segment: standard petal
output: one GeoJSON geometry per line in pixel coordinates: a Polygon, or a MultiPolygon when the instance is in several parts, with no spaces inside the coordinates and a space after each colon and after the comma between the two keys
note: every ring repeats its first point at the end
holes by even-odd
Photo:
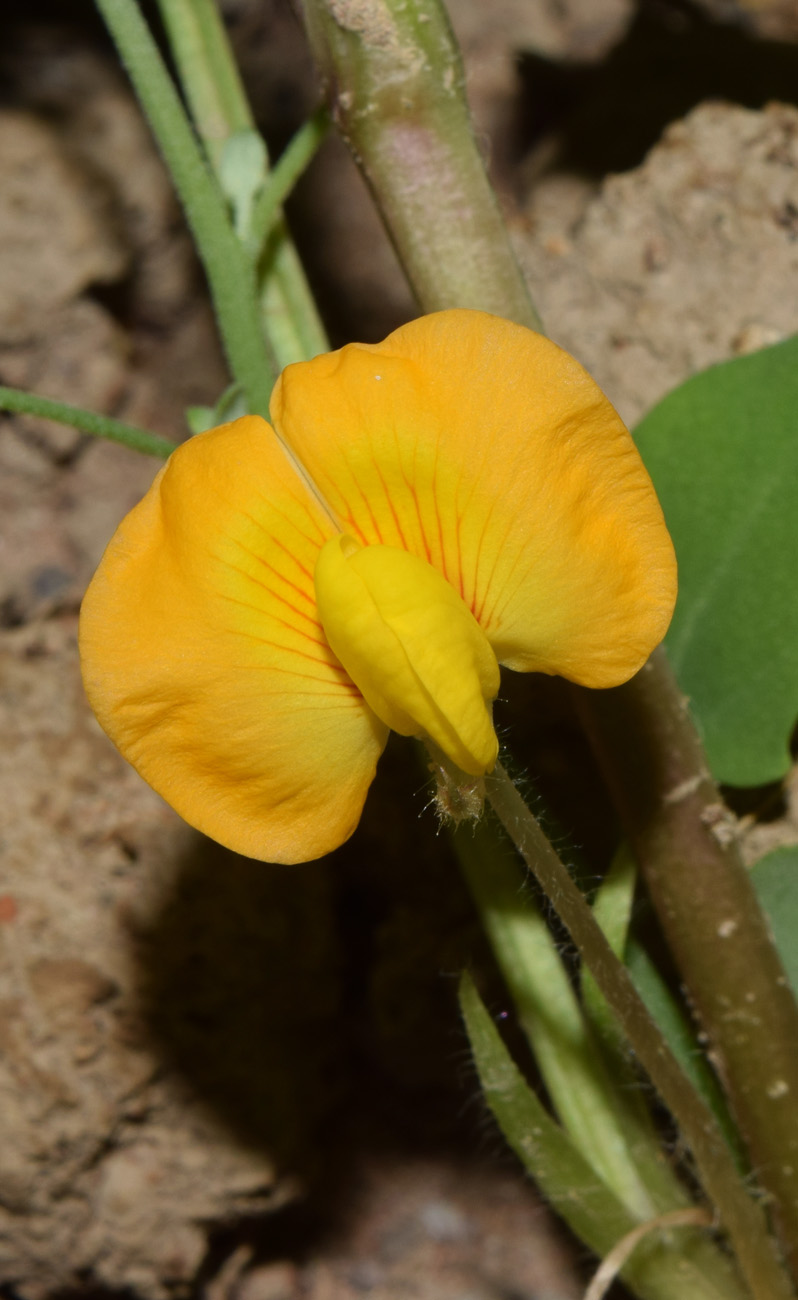
{"type": "Polygon", "coordinates": [[[335,529],[284,453],[269,424],[257,417],[247,417],[195,438],[177,449],[141,504],[124,520],[109,546],[84,600],[81,616],[81,651],[86,692],[101,725],[140,774],[191,824],[239,853],[277,863],[315,859],[341,844],[355,828],[387,734],[328,647],[316,613],[313,573],[318,551],[335,529]]]}
{"type": "Polygon", "coordinates": [[[625,426],[596,385],[576,361],[544,337],[509,322],[472,310],[441,312],[409,323],[378,345],[356,345],[286,368],[272,398],[272,417],[332,509],[342,529],[364,544],[382,543],[405,548],[441,570],[477,617],[499,660],[513,668],[557,673],[588,686],[618,685],[638,669],[666,631],[675,598],[675,564],[672,547],[652,485],[625,426]]]}

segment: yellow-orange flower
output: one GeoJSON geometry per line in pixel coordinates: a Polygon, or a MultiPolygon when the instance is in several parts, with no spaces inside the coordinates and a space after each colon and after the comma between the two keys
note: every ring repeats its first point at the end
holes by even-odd
{"type": "Polygon", "coordinates": [[[424,317],[400,329],[379,345],[356,345],[286,368],[272,395],[271,422],[248,416],[192,439],[178,449],[112,539],[83,603],[80,647],[87,693],[100,723],[131,763],[190,823],[239,853],[290,863],[320,856],[342,843],[354,829],[389,730],[430,735],[456,765],[475,775],[491,769],[497,748],[490,715],[501,665],[559,675],[592,688],[620,684],[639,668],[667,629],[675,597],[675,561],[658,502],[629,434],[608,401],[576,361],[542,336],[482,312],[456,310],[424,317]]]}

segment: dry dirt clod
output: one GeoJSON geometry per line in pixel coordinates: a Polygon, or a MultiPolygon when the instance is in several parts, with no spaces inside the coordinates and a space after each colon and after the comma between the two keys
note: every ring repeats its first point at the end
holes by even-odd
{"type": "Polygon", "coordinates": [[[798,295],[784,287],[798,284],[798,242],[790,214],[798,208],[798,108],[775,104],[760,112],[720,103],[706,103],[669,128],[638,169],[606,179],[597,194],[562,175],[543,179],[529,197],[524,224],[516,229],[515,243],[544,321],[553,337],[582,360],[629,423],[635,423],[658,399],[693,373],[764,342],[774,342],[798,331],[798,295]]]}
{"type": "Polygon", "coordinates": [[[0,305],[0,344],[22,343],[43,330],[51,313],[70,301],[91,284],[112,282],[125,272],[130,252],[109,221],[107,195],[97,186],[88,186],[84,175],[67,160],[56,134],[28,113],[5,110],[0,114],[0,174],[4,180],[0,207],[0,282],[4,288],[0,305]]]}
{"type": "Polygon", "coordinates": [[[0,722],[5,742],[0,754],[2,879],[0,926],[0,1275],[29,1300],[74,1283],[81,1270],[110,1287],[130,1286],[145,1297],[159,1297],[191,1282],[207,1250],[205,1223],[272,1204],[282,1193],[269,1158],[238,1146],[167,1071],[142,1022],[136,991],[141,978],[125,921],[132,909],[142,922],[156,911],[196,838],[110,749],[85,708],[77,670],[74,618],[67,618],[5,632],[0,643],[0,722]]]}
{"type": "Polygon", "coordinates": [[[697,4],[715,19],[738,24],[761,38],[777,41],[798,41],[798,10],[793,0],[696,0],[697,4]]]}

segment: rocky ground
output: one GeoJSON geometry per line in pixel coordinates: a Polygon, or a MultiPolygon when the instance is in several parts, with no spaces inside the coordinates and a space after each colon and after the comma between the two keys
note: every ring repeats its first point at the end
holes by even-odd
{"type": "MultiPolygon", "coordinates": [[[[202,842],[126,767],[92,721],[80,689],[74,632],[81,593],[115,525],[152,480],[156,463],[35,419],[2,418],[0,433],[0,1291],[7,1300],[124,1295],[134,1300],[206,1295],[209,1300],[497,1299],[578,1300],[590,1262],[549,1217],[504,1150],[480,1105],[455,1007],[456,974],[468,960],[488,966],[470,904],[428,814],[423,781],[401,743],[389,751],[358,835],[332,859],[305,868],[263,868],[202,842]]],[[[551,334],[583,360],[630,422],[691,371],[798,331],[798,46],[794,4],[727,0],[572,0],[553,2],[455,0],[450,9],[466,54],[475,116],[536,302],[551,334]]],[[[226,381],[200,274],[166,178],[90,4],[32,3],[0,20],[0,380],[182,437],[185,406],[214,400],[226,381]]],[[[334,339],[381,337],[414,307],[358,177],[340,145],[330,142],[301,187],[290,214],[334,339]]],[[[314,77],[298,24],[282,0],[228,0],[225,7],[262,124],[278,149],[314,101],[314,77]]],[[[556,803],[563,786],[563,746],[587,793],[595,780],[562,696],[527,683],[513,697],[527,721],[529,761],[556,803]]],[[[794,779],[746,824],[751,855],[798,836],[798,794],[794,779]]],[[[585,795],[576,834],[600,862],[610,837],[585,795]]]]}

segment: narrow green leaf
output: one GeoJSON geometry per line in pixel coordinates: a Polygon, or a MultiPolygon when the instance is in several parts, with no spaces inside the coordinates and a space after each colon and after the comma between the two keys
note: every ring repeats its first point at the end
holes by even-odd
{"type": "Polygon", "coordinates": [[[722,364],[693,377],[667,397],[637,426],[636,440],[656,486],[675,543],[680,569],[680,592],[675,615],[666,643],[672,663],[703,733],[714,776],[733,785],[758,785],[780,778],[789,766],[788,739],[798,713],[798,585],[795,578],[798,531],[796,484],[798,480],[798,337],[771,348],[722,364]]]}
{"type": "Polygon", "coordinates": [[[169,72],[136,0],[95,0],[121,56],[168,167],[183,207],[208,279],[220,332],[233,374],[246,390],[250,411],[268,416],[270,392],[278,369],[265,348],[253,269],[232,227],[218,183],[208,167],[169,72]]]}
{"type": "Polygon", "coordinates": [[[460,1001],[483,1091],[508,1142],[538,1183],[550,1202],[597,1252],[603,1253],[639,1221],[608,1188],[563,1129],[554,1121],[514,1064],[469,975],[464,973],[460,987],[460,1001]]]}
{"type": "MultiPolygon", "coordinates": [[[[624,960],[637,875],[637,867],[629,846],[624,841],[616,853],[610,868],[602,882],[593,901],[593,912],[616,956],[624,960]]],[[[588,969],[584,967],[581,973],[581,988],[584,1007],[593,1026],[606,1049],[614,1055],[625,1052],[625,1040],[616,1019],[588,969]]]]}
{"type": "MultiPolygon", "coordinates": [[[[216,0],[158,0],[182,86],[197,129],[217,177],[227,140],[242,131],[255,134],[255,122],[216,0]]],[[[259,269],[255,267],[256,256],[261,250],[259,239],[251,235],[246,244],[246,257],[253,275],[257,275],[262,327],[278,371],[290,363],[307,359],[329,349],[329,344],[305,275],[282,214],[274,216],[268,253],[259,269]]],[[[260,190],[250,211],[251,222],[257,227],[256,211],[264,190],[260,190]]],[[[251,141],[244,147],[260,153],[260,147],[251,141]]]]}
{"type": "MultiPolygon", "coordinates": [[[[599,1042],[587,1020],[547,924],[525,889],[517,854],[489,817],[475,827],[462,827],[451,838],[515,1007],[519,1022],[532,1049],[552,1105],[574,1147],[639,1222],[691,1203],[683,1185],[662,1153],[660,1136],[655,1128],[626,1041],[613,1014],[588,973],[583,971],[583,988],[594,986],[596,1007],[602,1007],[607,1039],[599,1042]]],[[[620,948],[625,938],[634,886],[634,863],[622,852],[597,905],[620,948]]]]}
{"type": "MultiPolygon", "coordinates": [[[[461,1007],[485,1097],[507,1141],[550,1202],[578,1236],[599,1256],[605,1255],[639,1222],[597,1175],[565,1132],[554,1122],[514,1064],[469,975],[463,975],[460,987],[461,1007]]],[[[665,1232],[654,1231],[642,1241],[622,1271],[622,1277],[642,1300],[744,1300],[744,1294],[729,1262],[706,1235],[692,1228],[665,1232]]]]}
{"type": "MultiPolygon", "coordinates": [[[[627,965],[638,992],[688,1077],[715,1114],[732,1149],[742,1166],[741,1145],[718,1083],[705,1058],[692,1026],[646,951],[629,933],[637,873],[636,863],[628,845],[622,843],[595,897],[593,911],[614,951],[627,965]]],[[[585,1009],[618,1075],[630,1087],[632,1080],[627,1043],[607,1003],[589,971],[584,968],[580,979],[585,1009]]]]}
{"type": "Polygon", "coordinates": [[[329,131],[331,121],[326,106],[322,106],[298,130],[274,166],[257,198],[250,224],[250,251],[256,259],[260,256],[277,219],[282,205],[311,161],[329,131]]]}
{"type": "MultiPolygon", "coordinates": [[[[686,1073],[716,1115],[730,1144],[737,1150],[737,1138],[715,1078],[705,1061],[692,1029],[644,950],[629,937],[638,867],[628,844],[622,842],[593,902],[593,912],[616,955],[627,964],[638,991],[686,1073]]],[[[628,1109],[634,1111],[640,1132],[649,1134],[649,1141],[636,1143],[635,1152],[638,1166],[649,1188],[658,1189],[658,1202],[661,1208],[686,1202],[683,1189],[671,1169],[660,1160],[652,1160],[652,1145],[656,1142],[653,1123],[640,1084],[639,1075],[622,1029],[589,970],[585,966],[581,973],[581,989],[585,1010],[607,1056],[608,1066],[618,1088],[624,1092],[628,1109]]]]}
{"type": "Polygon", "coordinates": [[[759,860],[752,869],[752,881],[760,902],[769,920],[773,936],[792,987],[798,997],[798,904],[798,844],[776,849],[759,860]]]}
{"type": "Polygon", "coordinates": [[[627,944],[626,963],[636,988],[684,1071],[706,1103],[714,1113],[740,1168],[745,1166],[741,1143],[719,1085],[707,1062],[692,1026],[646,951],[633,938],[627,944]]]}

